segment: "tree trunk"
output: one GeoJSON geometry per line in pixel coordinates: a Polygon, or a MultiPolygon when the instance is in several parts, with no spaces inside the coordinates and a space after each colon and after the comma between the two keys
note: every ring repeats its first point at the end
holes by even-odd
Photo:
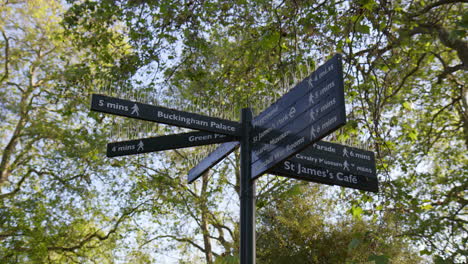
{"type": "Polygon", "coordinates": [[[207,204],[207,195],[208,177],[208,173],[204,173],[203,178],[202,188],[200,197],[201,197],[201,223],[201,228],[203,235],[204,245],[204,249],[206,261],[207,264],[212,264],[213,262],[213,257],[211,244],[209,231],[208,224],[208,220],[209,214],[207,204]]]}

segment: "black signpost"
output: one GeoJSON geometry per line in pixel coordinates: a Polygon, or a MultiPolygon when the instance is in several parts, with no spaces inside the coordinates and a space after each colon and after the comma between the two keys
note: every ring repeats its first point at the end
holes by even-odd
{"type": "Polygon", "coordinates": [[[375,160],[373,152],[333,143],[321,141],[312,145],[283,162],[271,168],[268,172],[275,175],[290,177],[303,180],[347,187],[367,191],[378,192],[378,184],[375,166],[375,160]]]}
{"type": "Polygon", "coordinates": [[[191,183],[200,177],[204,173],[215,165],[239,147],[239,142],[228,142],[223,144],[222,144],[216,149],[212,152],[196,166],[190,170],[189,169],[188,176],[188,183],[191,183]]]}
{"type": "Polygon", "coordinates": [[[267,173],[310,181],[353,188],[367,191],[378,192],[378,183],[375,168],[375,158],[372,152],[332,143],[318,141],[346,123],[341,55],[337,54],[254,119],[250,108],[242,109],[241,123],[167,108],[106,96],[93,94],[90,110],[203,131],[119,142],[108,143],[107,156],[112,157],[212,144],[223,143],[196,166],[188,172],[188,182],[191,183],[241,145],[240,217],[240,264],[255,264],[255,180],[263,174],[267,173]]]}
{"type": "Polygon", "coordinates": [[[340,170],[362,175],[376,178],[375,159],[373,152],[334,143],[320,141],[310,146],[299,153],[290,158],[291,161],[303,162],[304,161],[312,165],[328,169],[340,170]]]}
{"type": "Polygon", "coordinates": [[[336,55],[310,75],[253,120],[254,131],[253,140],[252,176],[254,179],[260,176],[270,168],[334,131],[346,123],[346,118],[344,100],[343,77],[341,59],[340,55],[336,55]]]}
{"type": "Polygon", "coordinates": [[[139,154],[174,149],[213,144],[235,141],[236,137],[207,132],[191,132],[187,133],[140,139],[118,142],[109,143],[107,146],[107,157],[113,157],[139,154]]]}
{"type": "Polygon", "coordinates": [[[91,110],[95,111],[137,119],[156,122],[181,127],[229,135],[236,136],[240,136],[240,124],[237,122],[186,112],[167,108],[159,106],[155,106],[117,98],[97,94],[93,94],[91,100],[91,110]]]}

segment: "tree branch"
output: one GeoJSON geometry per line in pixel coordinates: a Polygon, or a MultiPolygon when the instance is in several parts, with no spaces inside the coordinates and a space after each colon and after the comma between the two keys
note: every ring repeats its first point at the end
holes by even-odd
{"type": "Polygon", "coordinates": [[[468,42],[465,41],[459,38],[455,38],[451,37],[449,32],[445,28],[438,24],[432,23],[421,23],[416,27],[409,31],[408,32],[411,37],[418,34],[432,34],[436,33],[438,36],[442,44],[456,51],[460,60],[461,60],[464,69],[468,69],[468,42]]]}
{"type": "Polygon", "coordinates": [[[143,202],[135,207],[128,211],[123,213],[115,223],[111,230],[104,235],[100,234],[101,229],[98,230],[93,233],[88,235],[87,237],[80,241],[76,245],[67,247],[63,246],[51,246],[47,248],[48,250],[53,251],[65,251],[72,252],[82,247],[86,244],[92,240],[96,238],[100,241],[103,241],[109,238],[112,234],[116,233],[117,230],[119,226],[123,221],[124,219],[134,213],[138,208],[144,204],[143,202]]]}
{"type": "Polygon", "coordinates": [[[409,15],[412,17],[416,17],[426,13],[432,9],[440,6],[455,3],[467,3],[468,1],[468,0],[441,0],[437,2],[435,2],[426,6],[421,10],[416,13],[409,15]]]}
{"type": "Polygon", "coordinates": [[[23,175],[16,185],[15,189],[12,191],[7,193],[1,194],[0,195],[0,200],[5,198],[9,196],[12,196],[19,192],[21,189],[21,187],[28,176],[31,174],[32,170],[31,168],[28,172],[23,175]]]}
{"type": "Polygon", "coordinates": [[[403,77],[402,80],[397,88],[389,95],[384,97],[384,98],[380,107],[383,107],[390,98],[394,96],[401,90],[408,79],[419,70],[420,66],[426,55],[426,53],[424,53],[418,60],[415,68],[414,68],[403,77]]]}
{"type": "Polygon", "coordinates": [[[4,39],[5,39],[5,58],[4,69],[5,73],[4,74],[0,79],[0,83],[1,83],[6,79],[8,78],[9,74],[9,40],[4,31],[2,30],[0,30],[4,39]]]}

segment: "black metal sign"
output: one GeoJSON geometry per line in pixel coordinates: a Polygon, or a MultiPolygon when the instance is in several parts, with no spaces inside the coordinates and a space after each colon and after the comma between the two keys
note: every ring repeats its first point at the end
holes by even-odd
{"type": "Polygon", "coordinates": [[[237,122],[181,111],[176,110],[163,107],[150,105],[103,95],[93,94],[91,102],[91,110],[122,116],[143,120],[156,122],[204,131],[236,136],[240,136],[240,124],[237,122]]]}
{"type": "Polygon", "coordinates": [[[342,186],[374,192],[378,192],[378,183],[375,166],[375,158],[373,152],[334,143],[320,141],[311,145],[302,151],[294,155],[279,165],[274,166],[267,172],[272,174],[300,179],[309,181],[342,186]]]}
{"type": "MultiPolygon", "coordinates": [[[[268,134],[260,133],[261,139],[255,143],[252,150],[257,158],[251,161],[254,162],[261,157],[269,154],[272,150],[283,142],[288,140],[294,140],[297,133],[314,124],[318,127],[322,126],[321,122],[324,122],[324,117],[331,113],[337,116],[342,112],[337,112],[337,110],[343,110],[339,108],[345,106],[341,105],[338,108],[337,97],[333,96],[334,97],[329,97],[325,100],[305,111],[299,114],[290,114],[286,116],[293,116],[292,121],[281,127],[269,130],[265,130],[268,134]]],[[[293,107],[291,110],[297,109],[293,107]]]]}
{"type": "Polygon", "coordinates": [[[107,146],[107,157],[113,157],[130,155],[153,152],[172,149],[185,148],[189,147],[221,143],[235,141],[236,137],[207,132],[190,132],[179,134],[171,135],[140,139],[109,143],[107,146]]]}
{"type": "Polygon", "coordinates": [[[345,124],[345,117],[337,113],[330,113],[318,122],[311,125],[300,131],[286,137],[279,142],[268,154],[256,159],[253,154],[253,160],[257,159],[252,165],[252,177],[256,178],[281,161],[284,160],[297,152],[303,149],[312,143],[322,138],[335,130],[345,124]]]}
{"type": "Polygon", "coordinates": [[[365,176],[376,178],[375,158],[373,152],[360,149],[339,144],[322,141],[315,143],[298,153],[289,158],[289,160],[297,162],[305,162],[311,165],[327,169],[332,169],[365,176]]]}
{"type": "Polygon", "coordinates": [[[229,155],[232,152],[239,147],[239,142],[228,142],[224,143],[212,152],[196,166],[188,172],[188,182],[191,183],[201,176],[201,175],[214,166],[225,157],[229,155]]]}
{"type": "Polygon", "coordinates": [[[284,176],[308,181],[341,186],[362,190],[374,192],[378,192],[378,182],[376,177],[365,176],[342,171],[318,167],[305,161],[299,162],[295,160],[287,160],[273,167],[268,171],[269,173],[280,176],[284,176]]]}
{"type": "Polygon", "coordinates": [[[254,129],[252,149],[252,177],[257,178],[270,168],[314,142],[319,140],[345,124],[346,118],[344,102],[343,75],[340,55],[336,55],[295,87],[257,117],[252,122],[254,129]]]}

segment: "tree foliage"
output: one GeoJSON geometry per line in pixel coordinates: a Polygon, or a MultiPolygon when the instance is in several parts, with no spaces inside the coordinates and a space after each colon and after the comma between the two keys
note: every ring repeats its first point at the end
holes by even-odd
{"type": "Polygon", "coordinates": [[[385,225],[378,224],[355,217],[343,215],[335,208],[341,202],[337,200],[326,198],[323,188],[311,187],[304,183],[293,185],[290,189],[278,194],[276,198],[262,211],[259,217],[261,221],[257,234],[258,263],[365,263],[373,260],[377,263],[421,263],[422,259],[418,257],[404,240],[396,235],[393,221],[385,221],[385,225]]]}
{"type": "MultiPolygon", "coordinates": [[[[110,262],[114,257],[117,237],[113,235],[118,228],[122,228],[134,210],[130,205],[123,205],[121,211],[108,199],[103,199],[107,191],[98,185],[108,182],[111,175],[100,151],[105,144],[106,133],[96,130],[96,124],[100,122],[100,117],[87,113],[87,97],[77,96],[86,93],[86,89],[75,84],[78,75],[90,73],[77,64],[88,57],[72,45],[72,39],[64,38],[63,29],[60,24],[64,10],[59,1],[7,1],[0,4],[1,59],[0,86],[1,134],[0,185],[1,189],[0,200],[0,258],[2,263],[54,263],[92,261],[110,262]]],[[[81,83],[86,83],[85,78],[93,79],[89,76],[79,76],[81,83]]],[[[118,187],[117,183],[111,183],[106,188],[118,187]]]]}
{"type": "Polygon", "coordinates": [[[1,156],[0,165],[0,257],[9,262],[111,262],[115,260],[145,263],[168,254],[180,262],[228,263],[237,261],[238,247],[237,205],[239,188],[238,157],[234,154],[192,186],[187,185],[184,176],[196,160],[209,153],[206,147],[109,160],[104,158],[105,143],[111,138],[133,138],[145,135],[177,133],[180,129],[161,126],[138,130],[131,121],[108,117],[88,111],[87,95],[92,92],[116,95],[236,120],[240,109],[249,105],[258,113],[280,96],[302,77],[337,52],[343,53],[348,124],[330,139],[343,143],[364,144],[376,151],[381,192],[375,195],[331,187],[322,192],[301,189],[296,192],[296,182],[265,176],[258,181],[259,239],[259,258],[266,262],[273,258],[292,257],[331,261],[330,244],[337,242],[337,261],[384,263],[388,259],[403,262],[420,261],[409,249],[408,243],[415,244],[436,263],[463,263],[466,259],[466,210],[468,127],[468,94],[466,82],[468,13],[465,0],[403,1],[396,0],[270,1],[259,0],[215,1],[109,1],[69,1],[66,11],[57,1],[7,1],[1,4],[0,81],[1,156]],[[330,225],[323,212],[334,212],[338,215],[330,225]],[[305,199],[320,199],[327,207],[309,203],[305,199]],[[339,214],[329,204],[342,208],[348,215],[339,214]],[[387,237],[398,246],[391,250],[387,237]],[[283,255],[289,249],[298,255],[283,255]],[[268,239],[263,233],[279,239],[268,239]]]}

